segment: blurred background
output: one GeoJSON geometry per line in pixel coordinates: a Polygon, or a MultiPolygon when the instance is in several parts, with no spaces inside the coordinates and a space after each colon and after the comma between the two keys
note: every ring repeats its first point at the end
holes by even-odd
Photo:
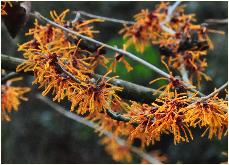
{"type": "MultiPolygon", "coordinates": [[[[33,86],[33,91],[28,94],[29,101],[22,104],[18,112],[12,113],[12,121],[8,123],[1,122],[1,153],[2,163],[115,163],[109,155],[105,151],[103,146],[99,144],[99,138],[93,130],[85,126],[70,120],[59,114],[47,105],[34,97],[36,93],[41,92],[37,88],[37,86],[33,86]]],[[[215,138],[210,141],[206,138],[199,138],[201,133],[198,129],[194,131],[195,139],[189,143],[182,143],[175,145],[173,143],[173,138],[169,136],[163,136],[161,141],[146,149],[150,151],[157,150],[168,156],[168,163],[218,163],[226,161],[227,157],[223,156],[222,152],[228,150],[228,141],[226,136],[220,141],[215,138]]],[[[32,10],[38,11],[44,16],[49,17],[49,11],[54,10],[60,12],[66,9],[75,10],[82,10],[94,14],[126,20],[133,20],[133,15],[146,8],[153,9],[158,2],[97,2],[82,2],[32,2],[32,10]]],[[[209,51],[208,60],[208,68],[206,72],[213,80],[209,82],[202,82],[202,86],[201,91],[207,94],[211,92],[216,87],[218,87],[228,80],[228,28],[227,24],[209,24],[209,28],[224,31],[226,35],[210,34],[216,49],[209,51]]],[[[186,13],[196,13],[197,23],[204,23],[206,19],[227,19],[228,15],[228,2],[183,2],[186,6],[186,13]]],[[[33,24],[34,19],[30,19],[27,24],[14,39],[11,38],[3,22],[1,25],[1,53],[16,57],[22,58],[21,52],[17,52],[17,45],[28,40],[24,35],[33,24]]],[[[157,74],[139,64],[129,61],[134,68],[133,72],[127,73],[123,65],[118,65],[117,74],[122,79],[148,86],[148,82],[158,76],[157,74]]],[[[95,38],[111,45],[116,45],[120,47],[124,41],[118,33],[123,25],[107,22],[96,24],[95,28],[101,31],[95,38]]],[[[148,46],[143,55],[138,54],[132,46],[127,50],[138,55],[142,58],[159,67],[165,69],[160,61],[160,57],[157,50],[151,46],[148,46]]],[[[29,76],[25,76],[25,80],[17,85],[30,86],[33,78],[29,76]]],[[[136,157],[132,163],[139,163],[140,159],[136,157]]],[[[104,73],[103,69],[99,67],[98,72],[104,73]]],[[[68,108],[64,103],[62,107],[68,108]]]]}

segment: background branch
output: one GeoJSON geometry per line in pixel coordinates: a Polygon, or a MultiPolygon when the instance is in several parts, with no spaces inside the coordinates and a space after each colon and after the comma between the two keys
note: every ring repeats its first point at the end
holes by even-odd
{"type": "Polygon", "coordinates": [[[1,83],[3,84],[7,82],[9,80],[16,77],[19,77],[19,74],[15,72],[10,72],[12,73],[7,74],[1,78],[1,83]]]}
{"type": "MultiPolygon", "coordinates": [[[[71,112],[65,110],[59,105],[51,101],[46,97],[43,96],[39,94],[37,94],[36,97],[37,98],[47,104],[51,107],[56,111],[64,116],[73,120],[77,122],[87,126],[96,130],[97,128],[98,130],[98,126],[94,123],[82,117],[78,116],[78,115],[71,112]]],[[[148,154],[141,150],[136,147],[132,146],[129,145],[124,142],[126,141],[122,139],[113,135],[111,132],[104,130],[101,132],[106,136],[110,138],[112,138],[116,140],[116,141],[119,145],[128,147],[131,151],[135,153],[144,159],[148,161],[153,164],[155,164],[162,163],[159,160],[154,158],[148,154]]]]}
{"type": "Polygon", "coordinates": [[[74,11],[72,12],[76,14],[77,17],[79,12],[79,16],[81,15],[91,18],[95,18],[100,19],[106,21],[115,22],[113,23],[128,24],[132,24],[136,23],[132,21],[127,21],[113,18],[105,17],[96,15],[82,11],[74,11]]]}
{"type": "Polygon", "coordinates": [[[228,18],[224,18],[226,19],[207,19],[206,18],[205,23],[220,24],[228,24],[228,18]]]}

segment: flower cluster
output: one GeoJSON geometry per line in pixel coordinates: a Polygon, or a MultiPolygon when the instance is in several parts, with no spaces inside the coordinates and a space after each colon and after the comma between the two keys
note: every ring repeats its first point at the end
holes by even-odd
{"type": "Polygon", "coordinates": [[[131,137],[141,137],[142,142],[146,144],[154,143],[155,141],[159,141],[162,134],[173,134],[174,138],[174,144],[184,141],[188,142],[193,139],[193,136],[190,128],[193,127],[193,128],[198,127],[205,130],[202,137],[209,131],[208,139],[212,139],[215,134],[220,140],[223,134],[223,133],[227,134],[228,116],[227,110],[228,104],[227,100],[219,99],[216,95],[206,100],[202,100],[195,96],[189,97],[184,93],[176,94],[178,93],[169,92],[171,93],[167,95],[162,97],[157,98],[151,105],[143,104],[142,105],[132,101],[131,111],[127,113],[130,118],[131,116],[131,123],[136,123],[139,125],[131,133],[131,137]]]}
{"type": "Polygon", "coordinates": [[[219,139],[221,139],[224,132],[226,133],[228,125],[228,114],[227,110],[228,106],[228,102],[222,99],[219,99],[216,94],[215,96],[205,101],[199,102],[186,108],[181,110],[180,112],[184,114],[184,122],[186,122],[189,126],[194,127],[205,128],[205,130],[201,136],[203,137],[208,131],[209,133],[207,138],[212,139],[215,134],[219,139]]]}
{"type": "Polygon", "coordinates": [[[112,155],[113,160],[118,161],[131,162],[133,158],[132,157],[129,147],[125,145],[118,144],[116,140],[113,138],[107,137],[103,137],[100,142],[101,144],[105,145],[105,150],[111,155],[112,155]]]}
{"type": "Polygon", "coordinates": [[[132,137],[139,136],[144,136],[145,143],[144,141],[141,143],[146,144],[155,143],[155,141],[159,141],[162,134],[173,134],[174,138],[174,144],[184,141],[188,142],[190,138],[193,139],[192,133],[186,124],[182,123],[183,115],[179,111],[181,108],[186,106],[191,100],[185,96],[181,94],[173,93],[171,92],[170,94],[162,98],[157,98],[154,103],[150,106],[145,104],[141,105],[137,103],[133,102],[131,109],[135,110],[130,112],[130,114],[132,117],[131,123],[138,123],[138,125],[131,134],[132,137]]]}
{"type": "MultiPolygon", "coordinates": [[[[96,66],[100,63],[106,63],[103,54],[99,54],[101,47],[100,47],[94,52],[89,51],[83,44],[82,46],[83,41],[75,36],[68,35],[63,31],[48,24],[45,26],[40,25],[36,19],[35,28],[28,30],[30,31],[26,34],[34,36],[32,40],[19,46],[19,51],[24,51],[24,56],[27,60],[17,67],[17,71],[33,71],[35,79],[32,84],[40,84],[39,88],[45,87],[45,90],[41,93],[44,95],[48,94],[51,90],[54,96],[53,101],[57,100],[59,102],[65,98],[66,98],[72,103],[71,110],[72,112],[77,107],[77,112],[80,114],[85,114],[86,112],[103,111],[110,108],[111,101],[118,101],[121,99],[114,93],[123,89],[116,87],[108,82],[113,78],[106,79],[107,73],[103,78],[97,80],[93,77],[96,66]]],[[[92,37],[95,31],[88,25],[99,20],[90,20],[84,21],[80,20],[72,22],[65,21],[65,17],[69,10],[66,10],[59,15],[54,11],[50,13],[55,22],[70,29],[74,30],[81,34],[92,37]]]]}
{"type": "Polygon", "coordinates": [[[127,38],[127,46],[134,44],[138,51],[143,52],[146,45],[149,44],[158,45],[161,56],[165,56],[168,64],[175,69],[179,69],[183,63],[185,67],[190,73],[190,80],[191,82],[195,76],[199,84],[203,76],[207,80],[211,80],[208,76],[203,73],[207,66],[206,59],[203,57],[207,55],[207,50],[214,47],[208,35],[208,32],[218,32],[207,28],[205,24],[197,25],[193,23],[196,21],[194,14],[185,14],[184,10],[184,6],[180,6],[175,9],[173,13],[169,13],[170,7],[170,3],[161,2],[154,11],[142,10],[139,14],[135,15],[135,23],[129,26],[125,25],[125,27],[119,32],[124,34],[124,38],[127,38]]]}
{"type": "Polygon", "coordinates": [[[9,115],[12,111],[13,110],[18,111],[19,106],[21,103],[21,101],[25,101],[29,100],[23,95],[31,90],[27,87],[17,87],[11,86],[11,83],[17,81],[21,80],[23,78],[15,78],[7,81],[6,84],[2,84],[1,87],[1,119],[4,121],[10,121],[11,119],[9,115]]]}

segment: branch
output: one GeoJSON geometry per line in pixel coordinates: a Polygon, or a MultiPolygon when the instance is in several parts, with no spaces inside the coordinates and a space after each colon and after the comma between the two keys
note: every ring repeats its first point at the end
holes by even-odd
{"type": "Polygon", "coordinates": [[[59,66],[63,72],[67,75],[73,80],[77,83],[81,83],[79,79],[77,79],[74,75],[69,72],[62,66],[57,62],[55,64],[59,66]]]}
{"type": "Polygon", "coordinates": [[[7,74],[2,78],[1,79],[1,84],[3,84],[7,82],[7,81],[11,79],[19,76],[19,74],[15,72],[10,72],[12,73],[7,74]]]}
{"type": "Polygon", "coordinates": [[[95,18],[100,19],[106,21],[117,23],[124,24],[129,24],[131,25],[135,23],[136,22],[131,21],[127,21],[113,18],[105,17],[92,14],[82,11],[74,11],[72,12],[76,14],[76,16],[82,15],[83,15],[90,18],[95,18]],[[78,14],[79,12],[79,15],[78,14]]]}
{"type": "MultiPolygon", "coordinates": [[[[173,30],[165,26],[165,24],[171,21],[173,14],[176,9],[180,4],[183,1],[176,1],[173,5],[169,7],[167,16],[165,20],[161,23],[160,24],[161,28],[165,31],[171,34],[175,34],[176,32],[173,30]]],[[[189,81],[188,75],[188,71],[186,69],[184,64],[183,63],[183,59],[180,59],[181,65],[179,69],[179,71],[182,77],[183,83],[184,86],[189,87],[189,86],[191,83],[189,81]]],[[[190,90],[190,91],[194,92],[203,97],[205,96],[204,94],[192,88],[188,90],[190,90]]]]}
{"type": "Polygon", "coordinates": [[[128,122],[132,119],[123,116],[120,114],[116,113],[111,110],[108,110],[106,111],[109,116],[113,119],[119,121],[128,122]]]}
{"type": "Polygon", "coordinates": [[[189,108],[196,104],[196,103],[205,101],[206,100],[212,97],[218,93],[222,90],[227,86],[228,86],[228,82],[227,82],[224,84],[219,88],[214,91],[208,95],[200,98],[196,101],[188,106],[187,108],[189,108]]]}
{"type": "MultiPolygon", "coordinates": [[[[156,90],[146,87],[129,82],[119,79],[114,79],[110,82],[113,84],[124,88],[123,91],[122,91],[118,93],[122,98],[126,99],[133,100],[141,102],[149,103],[153,101],[153,97],[152,95],[156,90]]],[[[1,57],[1,64],[3,69],[12,70],[10,71],[15,71],[17,66],[22,63],[26,61],[23,59],[12,57],[2,54],[1,57]]],[[[101,78],[103,76],[96,74],[94,74],[93,77],[97,78],[101,78]]],[[[33,75],[33,72],[26,72],[26,74],[33,75]]]]}
{"type": "Polygon", "coordinates": [[[189,82],[188,73],[188,72],[185,67],[183,62],[183,58],[181,61],[181,65],[179,69],[180,75],[181,73],[182,79],[183,81],[190,84],[189,82]]]}
{"type": "Polygon", "coordinates": [[[228,22],[228,18],[224,19],[206,19],[205,22],[207,23],[220,24],[227,24],[228,22]]]}
{"type": "Polygon", "coordinates": [[[85,40],[87,40],[94,43],[105,47],[109,49],[124,55],[128,57],[134,61],[135,61],[142,64],[147,67],[153,70],[164,77],[170,78],[170,75],[167,73],[158,68],[152,64],[151,64],[144,60],[131,53],[126,51],[122,49],[116,48],[107,44],[101,42],[89,37],[83,35],[78,33],[78,32],[72,30],[64,27],[54,22],[43,16],[38,12],[34,12],[34,14],[33,14],[37,19],[42,20],[52,25],[53,26],[63,30],[85,40]]]}
{"type": "Polygon", "coordinates": [[[170,22],[171,19],[173,15],[173,13],[178,6],[179,6],[182,1],[176,1],[173,5],[168,8],[168,11],[166,19],[164,21],[160,23],[161,28],[165,31],[171,34],[175,34],[176,32],[175,31],[171,29],[164,25],[169,22],[170,22]]]}
{"type": "Polygon", "coordinates": [[[226,82],[226,83],[221,86],[221,87],[217,89],[213,92],[206,96],[201,98],[203,102],[203,100],[205,100],[209,99],[209,98],[214,96],[214,95],[218,93],[222,90],[227,86],[228,86],[228,82],[226,82]]]}
{"type": "MultiPolygon", "coordinates": [[[[99,127],[96,125],[97,124],[90,121],[75,114],[65,110],[60,106],[51,101],[46,97],[43,96],[39,94],[35,96],[40,100],[44,102],[54,109],[56,111],[68,118],[69,118],[77,122],[87,126],[93,129],[97,129],[99,127]]],[[[144,159],[145,159],[151,163],[154,164],[162,163],[160,161],[154,158],[148,154],[143,151],[138,149],[137,147],[131,146],[125,143],[125,140],[122,139],[113,135],[111,132],[104,130],[103,133],[106,136],[110,138],[114,138],[119,145],[128,147],[133,152],[137,154],[144,159]]]]}
{"type": "MultiPolygon", "coordinates": [[[[165,20],[160,24],[163,30],[171,34],[175,34],[176,32],[174,30],[170,29],[169,28],[165,26],[165,24],[171,21],[173,14],[176,9],[180,4],[183,1],[179,1],[175,2],[172,6],[169,7],[167,16],[165,20]]],[[[188,71],[187,71],[183,62],[183,57],[181,60],[180,58],[181,67],[180,65],[179,71],[182,77],[182,80],[187,83],[187,85],[188,87],[190,83],[189,80],[188,75],[188,71]]],[[[202,96],[205,96],[201,93],[198,93],[202,96]]],[[[196,92],[198,91],[193,90],[196,92]]]]}

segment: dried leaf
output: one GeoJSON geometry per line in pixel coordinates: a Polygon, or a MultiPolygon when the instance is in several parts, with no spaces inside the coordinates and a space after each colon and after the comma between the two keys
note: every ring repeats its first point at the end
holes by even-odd
{"type": "Polygon", "coordinates": [[[29,14],[31,10],[31,2],[25,1],[27,2],[13,2],[13,6],[12,7],[8,6],[6,7],[7,15],[3,16],[2,17],[4,22],[6,26],[8,31],[13,39],[14,38],[15,38],[19,31],[24,27],[27,22],[29,18],[29,14]]]}

